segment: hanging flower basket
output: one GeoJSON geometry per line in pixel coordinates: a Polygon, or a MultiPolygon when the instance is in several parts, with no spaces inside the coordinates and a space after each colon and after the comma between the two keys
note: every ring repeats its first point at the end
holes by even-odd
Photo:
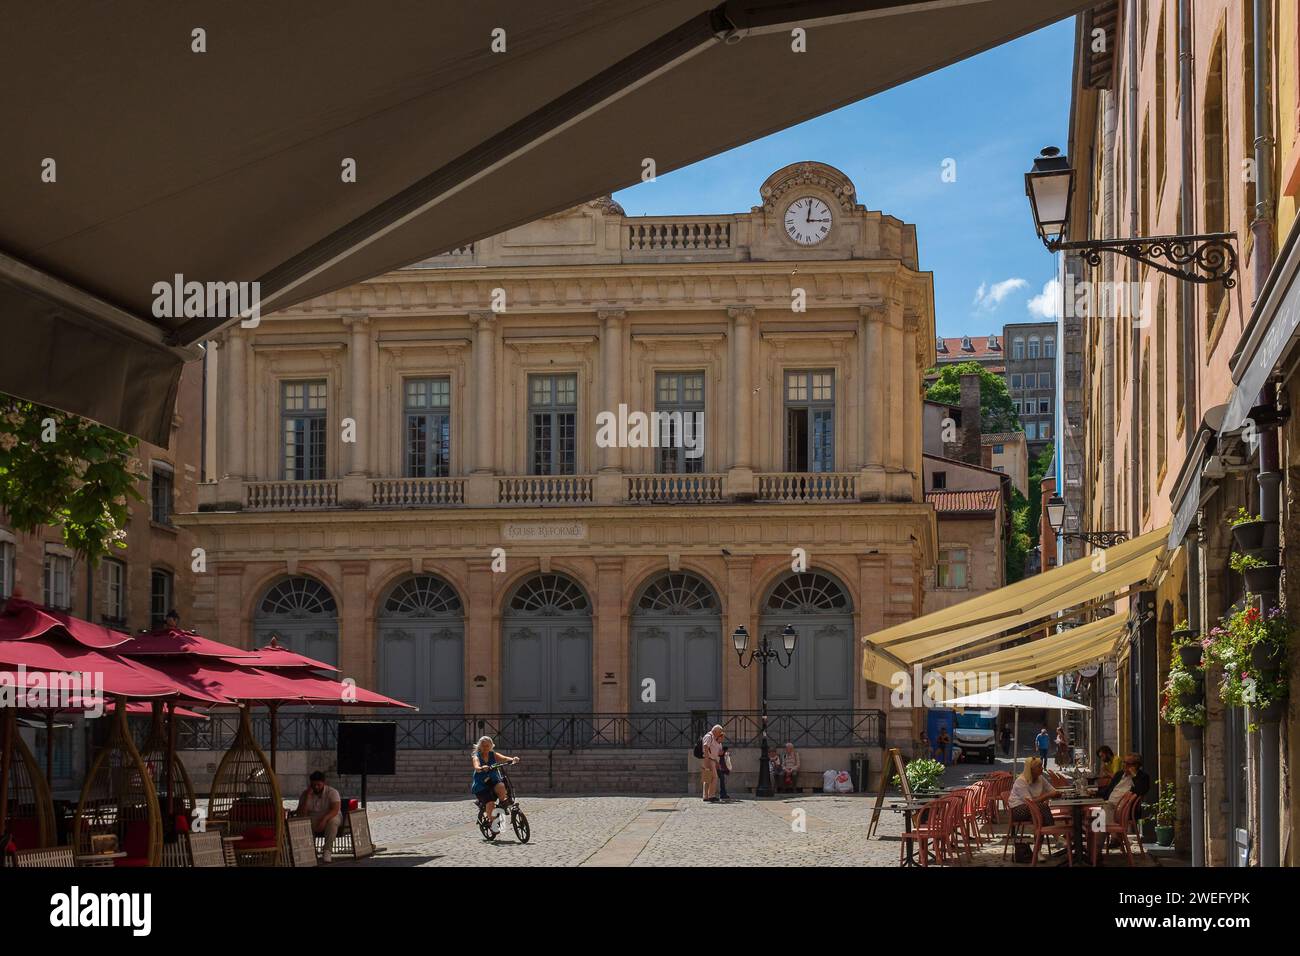
{"type": "Polygon", "coordinates": [[[1185,739],[1189,741],[1202,740],[1204,728],[1203,725],[1189,722],[1185,722],[1178,725],[1182,732],[1185,739]]]}
{"type": "Polygon", "coordinates": [[[1193,641],[1176,647],[1178,657],[1183,666],[1188,669],[1195,669],[1200,667],[1204,652],[1202,645],[1198,642],[1193,641]]]}
{"type": "Polygon", "coordinates": [[[1205,643],[1208,660],[1222,668],[1222,680],[1219,690],[1220,700],[1232,706],[1264,709],[1287,698],[1288,682],[1285,665],[1285,653],[1290,641],[1291,624],[1280,608],[1273,607],[1263,612],[1252,603],[1231,612],[1210,633],[1205,643]]]}
{"type": "Polygon", "coordinates": [[[1186,708],[1192,708],[1203,702],[1203,694],[1200,690],[1180,693],[1177,698],[1180,706],[1186,708]]]}
{"type": "Polygon", "coordinates": [[[1281,565],[1265,565],[1261,567],[1251,567],[1244,570],[1243,575],[1247,589],[1251,594],[1273,594],[1277,592],[1281,571],[1281,565]]]}
{"type": "Polygon", "coordinates": [[[1261,520],[1253,520],[1233,525],[1232,530],[1233,537],[1237,548],[1243,551],[1254,551],[1264,547],[1269,527],[1274,523],[1261,520]]]}

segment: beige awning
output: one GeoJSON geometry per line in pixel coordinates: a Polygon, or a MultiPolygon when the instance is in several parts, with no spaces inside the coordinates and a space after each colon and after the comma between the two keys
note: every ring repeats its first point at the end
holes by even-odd
{"type": "Polygon", "coordinates": [[[995,674],[999,685],[1015,681],[1029,683],[1057,675],[1110,655],[1121,637],[1127,633],[1126,619],[1117,615],[1112,615],[1081,626],[1052,632],[1038,639],[983,655],[962,660],[946,662],[934,668],[941,673],[951,675],[960,673],[989,675],[987,681],[995,674]]]}
{"type": "Polygon", "coordinates": [[[899,670],[909,671],[912,666],[1041,619],[1147,580],[1157,567],[1166,547],[1168,528],[1161,528],[1119,545],[1112,547],[951,607],[863,637],[863,677],[879,683],[890,684],[899,670]]]}
{"type": "Polygon", "coordinates": [[[263,314],[383,273],[639,182],[650,159],[658,176],[877,93],[1074,14],[1090,0],[510,0],[456,4],[403,0],[368,7],[336,0],[278,0],[274,4],[46,2],[8,5],[4,22],[6,94],[0,101],[0,313],[6,317],[6,348],[0,352],[0,390],[75,412],[165,445],[184,351],[230,321],[222,316],[155,317],[155,284],[180,276],[199,283],[260,282],[263,314]],[[806,30],[806,54],[791,51],[794,28],[806,30]],[[347,162],[356,163],[355,181],[343,181],[347,162]],[[193,51],[201,27],[206,52],[193,51]]]}

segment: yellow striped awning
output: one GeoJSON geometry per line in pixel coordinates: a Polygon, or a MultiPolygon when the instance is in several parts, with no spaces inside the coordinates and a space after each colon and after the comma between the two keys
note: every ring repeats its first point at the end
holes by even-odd
{"type": "MultiPolygon", "coordinates": [[[[989,638],[1147,580],[1157,567],[1165,551],[1169,531],[1166,527],[964,602],[864,637],[863,678],[879,683],[892,684],[897,673],[989,638]]],[[[1069,632],[1048,635],[1041,641],[1069,641],[1069,632]]]]}

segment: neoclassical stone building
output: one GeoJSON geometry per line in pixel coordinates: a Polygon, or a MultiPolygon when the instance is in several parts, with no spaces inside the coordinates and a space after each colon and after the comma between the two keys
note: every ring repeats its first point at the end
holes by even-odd
{"type": "MultiPolygon", "coordinates": [[[[853,183],[832,167],[805,161],[777,171],[761,185],[762,204],[735,215],[629,217],[608,197],[266,317],[255,329],[229,329],[210,355],[209,461],[216,464],[191,525],[208,554],[193,603],[195,624],[221,640],[247,645],[273,635],[315,657],[337,660],[344,674],[437,713],[714,713],[758,708],[757,668],[740,668],[730,641],[735,627],[778,636],[788,623],[800,634],[792,667],[771,669],[771,707],[790,710],[888,710],[888,690],[861,680],[859,636],[919,614],[923,571],[935,563],[935,522],[921,483],[922,375],[935,351],[931,275],[919,270],[915,227],[859,204],[853,183]],[[626,422],[638,412],[702,416],[702,454],[680,447],[604,447],[596,440],[602,411],[626,422]]],[[[891,736],[911,737],[910,713],[890,717],[891,736]]]]}

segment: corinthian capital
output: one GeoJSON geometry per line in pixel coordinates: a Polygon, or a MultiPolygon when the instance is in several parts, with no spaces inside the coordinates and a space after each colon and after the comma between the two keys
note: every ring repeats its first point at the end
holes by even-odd
{"type": "Polygon", "coordinates": [[[751,305],[736,305],[727,307],[727,313],[730,318],[738,322],[749,322],[754,318],[755,312],[755,307],[751,305]]]}

